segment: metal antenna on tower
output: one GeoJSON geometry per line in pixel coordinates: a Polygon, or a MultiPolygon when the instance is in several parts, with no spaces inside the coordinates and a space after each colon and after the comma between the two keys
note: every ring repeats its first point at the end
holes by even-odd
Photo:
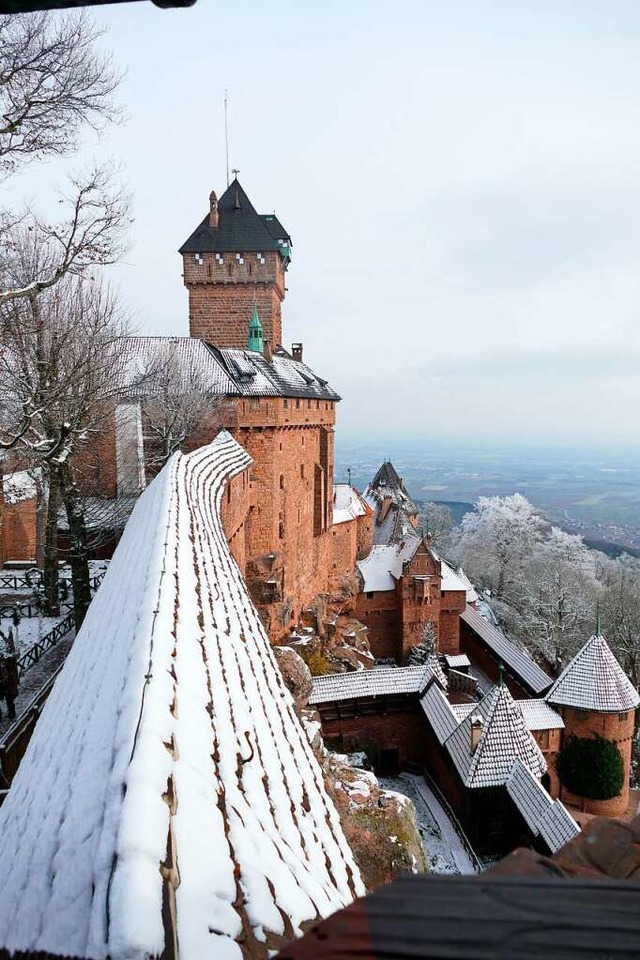
{"type": "Polygon", "coordinates": [[[229,150],[228,127],[228,91],[225,87],[224,108],[224,116],[225,138],[226,162],[226,170],[227,188],[230,182],[229,175],[229,150]]]}

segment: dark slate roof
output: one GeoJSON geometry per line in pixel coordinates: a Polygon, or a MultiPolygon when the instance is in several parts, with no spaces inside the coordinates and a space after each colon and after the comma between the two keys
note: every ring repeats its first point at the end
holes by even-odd
{"type": "Polygon", "coordinates": [[[209,225],[209,212],[180,249],[179,253],[226,252],[262,252],[276,249],[286,260],[290,258],[291,238],[275,215],[259,215],[236,178],[218,201],[218,226],[214,228],[209,225]]]}
{"type": "Polygon", "coordinates": [[[270,363],[260,352],[231,348],[224,349],[208,346],[212,351],[236,386],[236,393],[241,396],[275,396],[336,401],[341,398],[326,381],[317,375],[304,362],[295,360],[282,348],[275,350],[270,363]]]}
{"type": "Polygon", "coordinates": [[[546,698],[549,703],[586,710],[617,713],[636,709],[640,701],[637,691],[625,673],[602,636],[597,634],[590,639],[568,665],[555,682],[546,698]]]}
{"type": "Polygon", "coordinates": [[[496,627],[484,620],[475,609],[467,605],[465,611],[461,614],[461,618],[485,643],[497,659],[503,662],[504,666],[518,679],[523,681],[535,694],[541,694],[551,686],[552,680],[524,651],[519,648],[496,627]]]}

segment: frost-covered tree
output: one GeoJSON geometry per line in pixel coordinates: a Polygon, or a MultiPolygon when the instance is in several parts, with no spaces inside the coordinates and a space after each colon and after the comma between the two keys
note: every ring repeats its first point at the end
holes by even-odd
{"type": "Polygon", "coordinates": [[[513,598],[513,604],[519,616],[512,629],[514,634],[542,651],[549,662],[560,667],[566,664],[590,635],[595,624],[596,609],[601,590],[598,580],[596,560],[598,555],[584,544],[582,537],[570,534],[554,526],[542,541],[536,542],[530,555],[523,568],[523,574],[517,597],[513,598]]]}
{"type": "Polygon", "coordinates": [[[464,567],[471,578],[489,588],[501,598],[507,600],[518,592],[524,566],[542,535],[544,522],[531,503],[521,493],[505,497],[480,497],[474,511],[465,515],[451,539],[450,552],[464,567]]]}
{"type": "Polygon", "coordinates": [[[437,639],[434,627],[432,621],[427,621],[424,626],[421,635],[420,642],[410,649],[407,661],[409,665],[414,666],[422,665],[428,663],[436,652],[437,646],[437,639]]]}
{"type": "Polygon", "coordinates": [[[419,525],[422,525],[431,537],[432,545],[439,550],[446,550],[449,541],[449,537],[453,527],[453,518],[451,512],[446,506],[433,502],[426,502],[422,504],[420,512],[419,525]]]}
{"type": "MultiPolygon", "coordinates": [[[[57,526],[59,509],[63,505],[68,518],[73,589],[77,623],[81,623],[90,599],[90,592],[84,508],[77,482],[75,466],[78,453],[101,429],[123,380],[120,372],[122,335],[127,332],[126,321],[112,293],[97,281],[89,283],[69,275],[38,295],[10,300],[0,305],[0,323],[4,343],[0,356],[0,379],[4,387],[0,399],[0,447],[10,448],[43,468],[48,491],[44,553],[44,590],[47,613],[55,612],[57,601],[57,526]]],[[[23,251],[28,263],[37,256],[32,245],[41,241],[25,237],[23,251]]]]}
{"type": "Polygon", "coordinates": [[[622,665],[636,687],[640,686],[640,559],[624,554],[616,560],[602,559],[600,563],[600,575],[602,587],[602,594],[600,606],[600,616],[603,632],[622,665]]]}

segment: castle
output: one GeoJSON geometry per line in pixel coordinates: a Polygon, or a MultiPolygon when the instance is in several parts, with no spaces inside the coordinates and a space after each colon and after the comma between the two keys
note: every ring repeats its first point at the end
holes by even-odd
{"type": "MultiPolygon", "coordinates": [[[[637,697],[602,638],[595,636],[555,682],[474,609],[478,598],[467,578],[437,555],[427,535],[417,532],[418,510],[392,464],[385,462],[362,495],[349,484],[334,484],[334,434],[338,393],[304,361],[302,343],[283,347],[282,310],[292,252],[291,237],[275,215],[259,215],[236,178],[219,199],[211,192],[208,212],[180,249],[189,306],[189,337],[130,337],[125,344],[129,380],[98,441],[83,452],[80,474],[85,491],[104,505],[131,502],[152,477],[154,437],[144,406],[139,373],[167,355],[183,381],[200,381],[223,402],[200,419],[183,444],[188,452],[211,442],[223,426],[251,457],[251,463],[228,480],[220,508],[226,540],[273,644],[296,641],[296,627],[317,598],[339,596],[366,629],[372,657],[404,664],[429,624],[443,668],[402,668],[386,681],[379,670],[319,679],[313,696],[327,736],[346,749],[375,741],[380,759],[393,768],[408,761],[426,764],[437,774],[455,807],[471,816],[484,789],[499,786],[527,803],[536,795],[542,817],[559,798],[589,811],[621,814],[627,807],[631,743],[637,697]],[[561,792],[554,765],[565,732],[578,736],[601,736],[617,744],[624,761],[625,786],[619,797],[600,802],[561,792]],[[544,777],[546,801],[535,793],[544,777]],[[500,752],[506,740],[512,752],[500,752]]],[[[15,497],[4,508],[4,557],[27,555],[35,549],[35,497],[15,497]]],[[[325,630],[321,612],[316,619],[317,630],[325,630]]],[[[565,815],[555,806],[559,822],[567,826],[565,815]]]]}

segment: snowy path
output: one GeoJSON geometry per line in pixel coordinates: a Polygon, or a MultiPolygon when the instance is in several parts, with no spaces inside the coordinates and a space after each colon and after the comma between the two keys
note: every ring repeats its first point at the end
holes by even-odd
{"type": "Polygon", "coordinates": [[[450,850],[460,874],[467,875],[476,873],[476,868],[453,825],[446,811],[434,793],[422,777],[404,772],[399,778],[412,783],[415,789],[428,807],[437,823],[443,839],[450,850]]]}
{"type": "MultiPolygon", "coordinates": [[[[19,718],[26,710],[35,696],[44,684],[64,661],[72,645],[74,637],[73,631],[43,655],[39,662],[28,670],[21,679],[18,696],[16,700],[16,717],[19,718]]],[[[6,704],[4,700],[0,700],[0,708],[2,712],[2,718],[0,722],[0,738],[5,735],[14,721],[10,721],[7,716],[6,704]]]]}
{"type": "Polygon", "coordinates": [[[451,874],[472,875],[477,871],[442,805],[422,777],[403,772],[397,777],[378,777],[380,784],[384,789],[393,790],[411,798],[416,808],[418,825],[429,864],[430,873],[439,874],[451,874]]]}

